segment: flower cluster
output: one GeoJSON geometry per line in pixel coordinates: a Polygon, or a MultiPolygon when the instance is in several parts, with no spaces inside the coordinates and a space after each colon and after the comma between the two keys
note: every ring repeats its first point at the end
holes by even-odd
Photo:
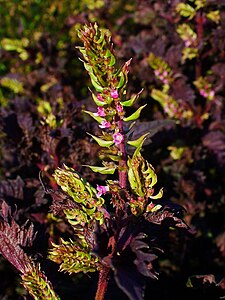
{"type": "Polygon", "coordinates": [[[207,78],[200,76],[194,83],[198,90],[199,90],[199,94],[206,99],[210,101],[214,99],[215,95],[215,92],[212,87],[212,84],[208,82],[207,78]]]}

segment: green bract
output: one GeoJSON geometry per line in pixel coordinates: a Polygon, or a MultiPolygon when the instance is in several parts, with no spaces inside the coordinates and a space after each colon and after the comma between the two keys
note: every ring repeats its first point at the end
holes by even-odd
{"type": "Polygon", "coordinates": [[[137,120],[140,116],[142,109],[148,104],[146,104],[142,106],[137,109],[133,114],[128,117],[124,118],[123,121],[127,122],[137,120]]]}

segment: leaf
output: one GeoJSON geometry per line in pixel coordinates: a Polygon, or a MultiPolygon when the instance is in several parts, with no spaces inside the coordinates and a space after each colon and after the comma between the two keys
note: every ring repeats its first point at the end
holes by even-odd
{"type": "Polygon", "coordinates": [[[210,20],[218,24],[220,21],[220,11],[218,10],[214,11],[210,11],[210,12],[206,14],[206,17],[210,20]]]}
{"type": "Polygon", "coordinates": [[[176,7],[177,12],[180,13],[181,16],[188,17],[190,19],[191,19],[196,15],[196,11],[195,10],[191,5],[183,3],[178,3],[178,5],[176,7]]]}
{"type": "Polygon", "coordinates": [[[0,197],[5,198],[5,199],[8,197],[13,197],[13,198],[22,200],[24,198],[24,194],[23,190],[25,185],[23,180],[21,179],[18,175],[16,179],[1,180],[0,185],[0,197]]]}
{"type": "Polygon", "coordinates": [[[90,168],[93,172],[97,172],[101,174],[114,174],[115,171],[117,167],[116,166],[112,167],[107,166],[101,167],[96,166],[84,165],[85,166],[90,168]]]}
{"type": "Polygon", "coordinates": [[[107,105],[107,103],[102,101],[98,100],[97,96],[93,93],[92,92],[92,97],[97,106],[102,106],[100,107],[107,105]]]}
{"type": "Polygon", "coordinates": [[[128,296],[130,300],[142,300],[144,299],[145,279],[137,270],[136,268],[131,265],[132,266],[124,266],[126,267],[120,266],[115,266],[114,274],[115,280],[119,288],[128,296]]]}
{"type": "Polygon", "coordinates": [[[139,93],[135,95],[130,99],[126,101],[121,101],[121,105],[124,106],[129,107],[133,105],[134,103],[139,97],[143,90],[143,88],[139,93]]]}
{"type": "Polygon", "coordinates": [[[114,143],[114,141],[112,140],[110,141],[104,140],[93,135],[89,133],[86,134],[90,135],[101,147],[109,147],[113,145],[114,143]]]}
{"type": "Polygon", "coordinates": [[[156,255],[152,253],[150,248],[148,244],[146,243],[145,239],[147,236],[144,232],[140,232],[137,236],[133,238],[130,244],[131,250],[135,253],[136,257],[134,261],[135,265],[136,265],[139,272],[143,275],[147,277],[149,277],[153,279],[157,279],[157,275],[158,275],[154,269],[152,263],[157,257],[156,255]]]}
{"type": "Polygon", "coordinates": [[[83,112],[88,114],[93,118],[99,123],[101,124],[105,119],[99,116],[96,116],[95,113],[94,113],[90,111],[83,110],[83,112]]]}
{"type": "Polygon", "coordinates": [[[93,73],[89,73],[93,87],[97,90],[96,91],[101,92],[105,89],[101,86],[96,77],[93,73]]]}
{"type": "Polygon", "coordinates": [[[122,87],[123,86],[126,79],[126,78],[122,71],[121,71],[119,75],[117,76],[121,78],[120,79],[118,85],[115,87],[118,89],[122,87]]]}
{"type": "Polygon", "coordinates": [[[23,84],[21,82],[14,78],[4,77],[0,80],[0,85],[9,89],[16,94],[23,93],[24,91],[23,84]]]}
{"type": "Polygon", "coordinates": [[[146,104],[142,106],[131,115],[130,116],[123,119],[123,121],[127,122],[129,121],[133,121],[139,118],[142,110],[147,104],[146,104]]]}
{"type": "Polygon", "coordinates": [[[32,223],[29,227],[25,228],[26,224],[21,227],[13,220],[10,220],[10,224],[6,222],[0,222],[0,252],[3,256],[5,258],[18,270],[22,273],[25,273],[27,268],[31,265],[31,261],[22,248],[28,245],[31,247],[34,236],[33,231],[33,227],[32,223]]]}
{"type": "Polygon", "coordinates": [[[147,134],[144,134],[139,138],[135,140],[129,141],[126,143],[137,148],[141,146],[141,144],[142,146],[146,138],[150,133],[145,133],[147,134]]]}
{"type": "Polygon", "coordinates": [[[162,198],[163,194],[163,188],[161,188],[159,192],[158,193],[158,194],[150,196],[151,199],[157,199],[162,198]]]}

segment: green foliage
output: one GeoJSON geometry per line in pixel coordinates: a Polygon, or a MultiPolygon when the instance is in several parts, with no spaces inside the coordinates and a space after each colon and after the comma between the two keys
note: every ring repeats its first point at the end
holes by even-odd
{"type": "Polygon", "coordinates": [[[149,197],[151,198],[154,192],[153,188],[154,186],[157,182],[157,177],[155,173],[155,171],[152,165],[145,160],[142,156],[140,152],[141,147],[141,143],[140,145],[135,151],[132,157],[128,159],[128,177],[131,188],[134,193],[135,194],[141,197],[149,197]]]}
{"type": "Polygon", "coordinates": [[[97,191],[76,172],[71,168],[65,167],[65,169],[58,168],[54,173],[54,177],[57,183],[62,189],[66,193],[73,198],[74,201],[80,205],[79,208],[64,209],[64,212],[70,224],[74,226],[78,225],[83,226],[88,223],[90,227],[95,219],[96,220],[103,224],[103,215],[101,209],[104,203],[104,199],[100,197],[98,198],[96,197],[97,191]]]}
{"type": "Polygon", "coordinates": [[[21,275],[23,285],[30,294],[36,300],[60,300],[59,296],[53,291],[51,283],[47,280],[47,278],[40,270],[40,265],[38,264],[37,266],[33,266],[33,268],[29,271],[21,275]]]}
{"type": "Polygon", "coordinates": [[[81,272],[85,273],[90,272],[95,272],[98,268],[98,258],[93,256],[89,253],[90,251],[84,241],[81,243],[75,242],[71,240],[65,241],[61,238],[61,244],[57,245],[53,244],[54,248],[50,251],[49,256],[50,259],[60,265],[60,271],[68,272],[69,274],[81,272]]]}
{"type": "Polygon", "coordinates": [[[0,81],[0,84],[1,86],[6,88],[10,90],[14,93],[16,94],[21,93],[25,92],[24,91],[23,84],[20,82],[18,80],[7,77],[3,77],[0,81]]]}
{"type": "Polygon", "coordinates": [[[29,56],[29,55],[25,48],[27,48],[29,44],[29,40],[26,38],[22,38],[21,40],[17,39],[14,39],[4,38],[0,41],[0,45],[4,50],[11,51],[15,51],[19,53],[19,57],[23,60],[27,60],[29,56]]]}

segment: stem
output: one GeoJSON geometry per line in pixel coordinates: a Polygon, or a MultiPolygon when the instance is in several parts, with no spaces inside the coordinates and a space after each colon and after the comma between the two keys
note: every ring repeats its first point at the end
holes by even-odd
{"type": "MultiPolygon", "coordinates": [[[[122,143],[119,145],[119,149],[122,154],[122,158],[119,162],[119,184],[122,189],[125,189],[127,185],[127,168],[126,157],[125,142],[125,138],[122,143]]],[[[118,125],[120,133],[124,135],[122,123],[123,122],[121,118],[119,119],[118,125]]]]}
{"type": "MultiPolygon", "coordinates": [[[[197,38],[198,46],[199,46],[202,40],[203,36],[203,25],[204,19],[202,13],[199,11],[196,16],[196,22],[197,38]]],[[[202,72],[201,60],[202,59],[198,56],[196,64],[196,70],[195,68],[196,74],[196,78],[200,77],[202,72]]]]}
{"type": "Polygon", "coordinates": [[[100,272],[99,275],[98,286],[97,291],[95,296],[95,300],[103,300],[106,292],[108,283],[109,277],[110,268],[105,266],[100,272]]]}

